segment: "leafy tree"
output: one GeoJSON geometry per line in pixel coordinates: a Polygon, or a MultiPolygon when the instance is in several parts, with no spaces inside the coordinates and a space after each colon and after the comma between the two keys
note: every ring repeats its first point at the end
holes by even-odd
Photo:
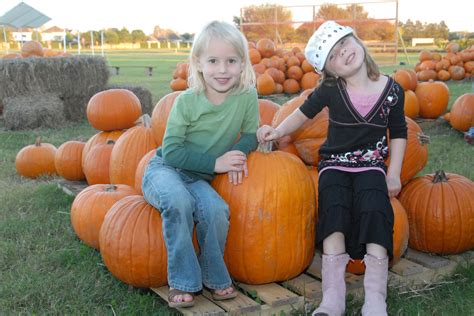
{"type": "Polygon", "coordinates": [[[146,41],[147,37],[145,33],[141,30],[133,30],[131,33],[131,37],[132,43],[141,43],[146,41]]]}
{"type": "Polygon", "coordinates": [[[186,33],[188,32],[181,34],[180,36],[183,40],[188,41],[192,39],[193,35],[194,34],[186,33]]]}
{"type": "Polygon", "coordinates": [[[118,44],[120,41],[119,35],[118,34],[117,29],[111,28],[112,29],[107,29],[104,33],[104,41],[108,44],[118,44]]]}
{"type": "Polygon", "coordinates": [[[123,27],[118,33],[119,38],[119,42],[122,43],[128,43],[132,42],[132,37],[130,33],[127,28],[123,27]]]}
{"type": "Polygon", "coordinates": [[[317,19],[331,20],[350,19],[351,17],[351,10],[349,9],[340,8],[338,5],[334,4],[323,4],[319,9],[315,17],[317,19]]]}
{"type": "MultiPolygon", "coordinates": [[[[243,31],[248,40],[253,40],[257,41],[262,38],[268,38],[275,39],[278,41],[290,41],[294,40],[295,32],[291,25],[292,17],[291,11],[279,5],[263,4],[258,6],[254,5],[244,8],[242,20],[244,22],[243,27],[243,31]],[[255,25],[246,25],[246,23],[255,23],[255,25]]],[[[234,17],[234,23],[238,22],[240,25],[240,18],[234,17]]]]}

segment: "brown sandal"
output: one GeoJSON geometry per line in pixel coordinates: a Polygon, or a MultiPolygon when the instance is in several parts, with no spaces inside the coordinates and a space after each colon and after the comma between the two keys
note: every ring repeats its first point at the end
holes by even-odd
{"type": "Polygon", "coordinates": [[[194,305],[194,293],[190,292],[187,292],[176,289],[171,289],[169,290],[168,299],[168,303],[169,307],[174,308],[190,307],[194,305]],[[184,301],[176,302],[175,303],[174,298],[179,295],[186,295],[186,294],[190,295],[193,299],[190,301],[184,301]]]}
{"type": "Polygon", "coordinates": [[[217,301],[231,299],[237,297],[238,293],[237,294],[237,290],[233,285],[229,286],[233,289],[233,292],[223,295],[218,294],[217,295],[216,290],[212,290],[212,298],[217,301]]]}

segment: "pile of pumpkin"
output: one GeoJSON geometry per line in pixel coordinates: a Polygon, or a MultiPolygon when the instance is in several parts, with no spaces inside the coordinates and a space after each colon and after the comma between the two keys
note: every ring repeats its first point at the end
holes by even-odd
{"type": "MultiPolygon", "coordinates": [[[[167,255],[162,233],[160,213],[144,200],[141,190],[141,179],[147,164],[162,141],[169,113],[179,92],[173,92],[162,98],[154,108],[151,120],[141,117],[139,100],[127,90],[116,89],[101,92],[91,98],[86,112],[91,125],[100,131],[85,143],[72,141],[62,144],[57,150],[50,144],[38,144],[25,147],[16,156],[17,171],[24,176],[35,177],[46,172],[47,168],[27,173],[24,167],[37,163],[41,164],[49,154],[49,170],[69,180],[81,180],[81,170],[90,185],[76,196],[71,208],[71,224],[78,237],[89,246],[99,249],[105,264],[111,273],[123,282],[138,287],[159,287],[167,283],[167,255]]],[[[233,186],[225,174],[217,176],[211,184],[230,206],[230,227],[225,252],[225,259],[231,276],[238,281],[251,284],[260,284],[286,280],[297,276],[307,268],[314,255],[315,224],[317,219],[317,188],[316,153],[326,137],[328,118],[326,109],[298,130],[276,144],[277,150],[267,152],[259,149],[248,156],[249,177],[241,185],[233,186]]],[[[471,180],[450,173],[446,177],[429,175],[412,179],[427,162],[427,145],[419,139],[423,137],[421,129],[413,120],[407,118],[409,128],[408,145],[402,172],[403,189],[399,201],[392,199],[395,215],[394,241],[396,262],[407,248],[407,243],[417,250],[440,253],[458,253],[474,247],[474,222],[459,219],[474,217],[474,185],[471,180]]],[[[281,106],[268,100],[259,100],[260,123],[277,125],[302,103],[311,90],[307,90],[281,106]]],[[[355,273],[363,273],[363,263],[357,261],[348,265],[348,270],[355,273]]]]}
{"type": "Polygon", "coordinates": [[[417,78],[421,81],[438,80],[444,81],[453,80],[459,80],[468,79],[474,76],[474,45],[461,51],[459,44],[455,43],[451,43],[446,46],[446,55],[437,52],[433,52],[426,50],[422,50],[419,55],[419,60],[415,66],[415,70],[417,74],[417,78]]]}
{"type": "Polygon", "coordinates": [[[470,127],[474,126],[474,93],[465,93],[456,99],[451,108],[451,112],[446,113],[450,94],[448,86],[443,81],[435,81],[431,79],[425,82],[418,82],[416,73],[410,69],[399,69],[391,76],[404,88],[405,100],[404,107],[405,115],[413,119],[418,117],[431,119],[435,119],[443,115],[444,119],[448,121],[452,127],[462,132],[466,132],[470,127]]]}
{"type": "Polygon", "coordinates": [[[43,47],[41,43],[37,41],[27,41],[22,45],[20,53],[12,53],[6,54],[1,58],[6,59],[26,58],[31,57],[49,57],[66,56],[70,56],[70,54],[65,52],[61,52],[48,49],[43,47]]]}
{"type": "MultiPolygon", "coordinates": [[[[301,50],[297,47],[287,50],[281,48],[277,49],[273,41],[269,39],[260,39],[257,43],[249,42],[249,56],[257,78],[257,90],[259,95],[267,95],[283,93],[292,94],[301,92],[302,90],[311,89],[317,86],[320,76],[315,72],[313,67],[309,64],[301,50]]],[[[173,73],[173,78],[169,86],[175,91],[184,90],[188,87],[187,82],[189,65],[186,63],[178,63],[173,73]]]]}

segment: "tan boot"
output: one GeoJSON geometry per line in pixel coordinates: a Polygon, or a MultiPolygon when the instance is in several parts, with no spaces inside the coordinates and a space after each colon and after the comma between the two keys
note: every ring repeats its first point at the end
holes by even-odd
{"type": "Polygon", "coordinates": [[[349,260],[349,255],[346,253],[343,254],[335,255],[322,255],[322,284],[323,296],[322,301],[318,308],[313,312],[312,316],[321,316],[325,315],[332,316],[339,316],[344,314],[345,310],[346,289],[345,274],[346,266],[349,260]]]}
{"type": "Polygon", "coordinates": [[[365,293],[364,304],[362,308],[362,315],[373,316],[378,316],[387,315],[387,307],[386,303],[388,274],[388,257],[383,259],[379,259],[371,255],[365,254],[364,261],[366,268],[364,279],[364,289],[365,293]]]}

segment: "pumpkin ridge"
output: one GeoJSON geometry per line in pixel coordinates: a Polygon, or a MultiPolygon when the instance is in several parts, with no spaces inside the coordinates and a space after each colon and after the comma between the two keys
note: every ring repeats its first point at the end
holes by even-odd
{"type": "Polygon", "coordinates": [[[135,216],[133,224],[131,226],[132,229],[131,236],[134,236],[129,244],[130,248],[129,249],[131,263],[130,266],[131,267],[130,272],[131,282],[135,283],[138,279],[135,273],[136,271],[135,266],[136,264],[140,265],[140,262],[136,262],[134,254],[134,249],[133,245],[135,244],[135,238],[137,238],[136,230],[141,226],[137,224],[141,221],[141,217],[144,212],[143,213],[143,208],[138,201],[133,201],[130,203],[134,206],[131,208],[135,211],[131,212],[133,211],[130,212],[135,216]]]}

